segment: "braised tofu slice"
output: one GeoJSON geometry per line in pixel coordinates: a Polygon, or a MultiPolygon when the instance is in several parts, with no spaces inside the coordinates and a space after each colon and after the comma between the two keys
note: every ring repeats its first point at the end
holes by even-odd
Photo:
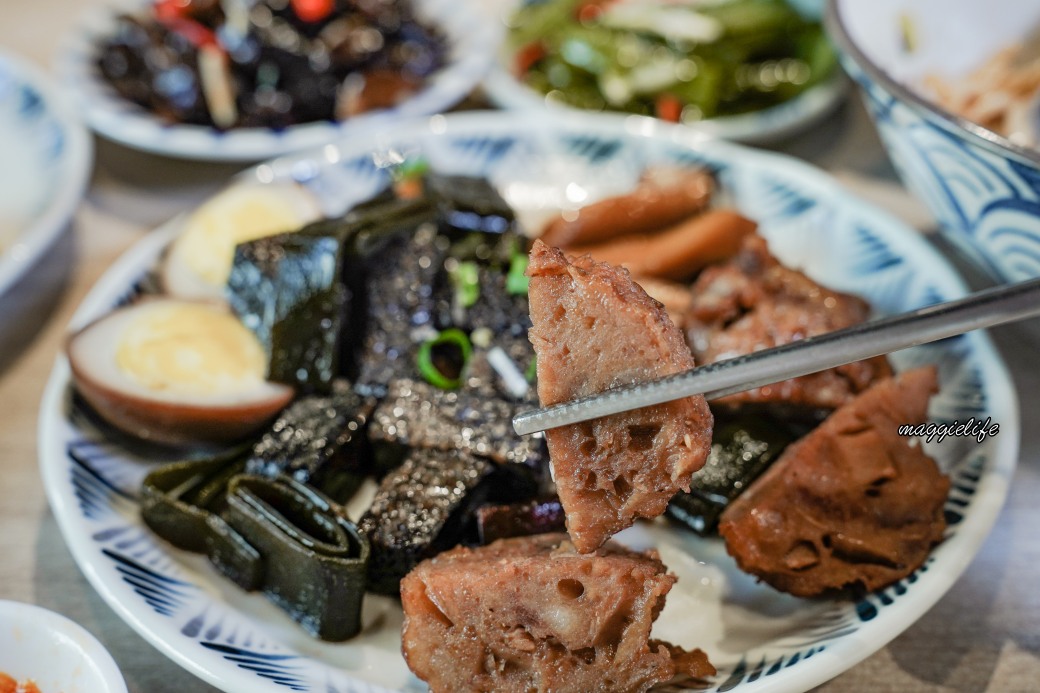
{"type": "Polygon", "coordinates": [[[778,589],[799,596],[811,596],[846,588],[878,589],[910,574],[923,563],[932,547],[942,539],[945,528],[943,508],[951,483],[915,440],[898,435],[899,425],[924,422],[929,398],[937,389],[936,370],[927,366],[878,383],[835,412],[815,430],[787,448],[778,460],[723,512],[719,531],[740,567],[778,589]]]}
{"type": "MultiPolygon", "coordinates": [[[[537,357],[538,395],[544,407],[613,388],[654,379],[694,367],[694,360],[679,330],[669,320],[662,306],[633,281],[626,270],[594,262],[589,257],[567,258],[561,251],[536,241],[532,249],[528,268],[532,324],[530,335],[537,357]]],[[[615,533],[633,524],[637,518],[653,518],[663,513],[670,499],[680,489],[689,490],[690,476],[704,465],[711,444],[712,416],[703,397],[697,396],[578,424],[552,429],[546,433],[558,494],[566,514],[570,538],[579,552],[593,551],[615,533]]]]}
{"type": "Polygon", "coordinates": [[[456,548],[421,563],[402,580],[401,594],[404,611],[403,650],[409,668],[436,693],[470,691],[547,691],[580,693],[642,691],[681,674],[703,679],[716,673],[701,650],[691,652],[649,639],[651,628],[675,580],[653,552],[637,553],[611,543],[590,554],[577,553],[562,532],[501,540],[481,548],[456,548]]]}

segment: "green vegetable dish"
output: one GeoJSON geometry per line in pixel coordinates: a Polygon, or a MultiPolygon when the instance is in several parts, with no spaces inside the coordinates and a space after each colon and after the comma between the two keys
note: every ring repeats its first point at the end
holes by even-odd
{"type": "Polygon", "coordinates": [[[526,85],[547,96],[548,100],[583,109],[619,111],[652,116],[675,122],[690,122],[757,111],[788,101],[829,77],[836,67],[835,55],[819,23],[804,17],[782,0],[526,0],[512,17],[509,44],[513,74],[526,85]]]}

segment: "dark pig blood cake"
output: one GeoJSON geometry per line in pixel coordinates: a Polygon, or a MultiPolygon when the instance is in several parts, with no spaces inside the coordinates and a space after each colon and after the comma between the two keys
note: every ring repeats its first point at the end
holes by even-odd
{"type": "Polygon", "coordinates": [[[437,693],[463,691],[544,691],[585,693],[642,691],[683,674],[700,680],[716,673],[701,650],[687,651],[649,638],[651,629],[675,580],[652,551],[642,555],[611,543],[591,554],[577,554],[563,533],[501,540],[479,549],[456,548],[425,561],[405,577],[400,588],[405,617],[402,648],[409,667],[437,693]]]}
{"type": "MultiPolygon", "coordinates": [[[[865,321],[869,316],[870,306],[860,298],[826,289],[802,273],[782,266],[769,251],[765,239],[754,234],[745,238],[741,250],[727,263],[709,267],[702,272],[692,288],[693,300],[685,320],[688,341],[698,362],[704,364],[726,359],[851,326],[865,321]]],[[[813,408],[834,409],[848,401],[875,381],[892,373],[886,358],[881,356],[729,396],[720,401],[730,403],[785,403],[813,408]]]]}
{"type": "MultiPolygon", "coordinates": [[[[588,257],[566,258],[562,252],[536,240],[532,248],[528,270],[530,307],[533,326],[529,333],[537,355],[538,393],[543,407],[616,387],[654,379],[694,367],[694,360],[681,334],[668,318],[662,306],[632,281],[626,270],[594,262],[588,257]]],[[[712,416],[703,397],[692,397],[546,432],[558,493],[567,517],[568,532],[578,552],[591,552],[615,533],[633,524],[636,518],[653,518],[663,513],[670,499],[680,489],[689,490],[691,475],[704,465],[711,443],[712,416]]]]}
{"type": "Polygon", "coordinates": [[[875,590],[907,575],[922,564],[933,546],[942,539],[945,527],[943,508],[951,482],[915,441],[898,435],[898,425],[925,421],[929,396],[937,390],[936,370],[928,366],[882,381],[839,409],[809,435],[788,447],[776,463],[723,512],[719,530],[728,550],[742,568],[776,588],[800,596],[812,596],[852,586],[875,590]]]}

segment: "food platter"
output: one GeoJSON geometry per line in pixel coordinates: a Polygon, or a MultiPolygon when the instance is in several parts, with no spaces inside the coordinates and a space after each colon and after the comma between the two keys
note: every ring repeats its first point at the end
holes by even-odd
{"type": "MultiPolygon", "coordinates": [[[[752,144],[765,144],[779,141],[803,131],[835,110],[841,103],[848,92],[849,82],[841,70],[835,69],[831,75],[796,97],[775,105],[746,113],[708,118],[685,124],[712,137],[752,144]]],[[[510,69],[516,59],[506,40],[498,48],[494,65],[482,82],[482,87],[492,103],[501,108],[556,113],[579,110],[574,107],[546,97],[517,78],[510,69]]],[[[495,14],[502,24],[509,24],[509,18],[523,2],[519,0],[496,0],[493,4],[495,14]]]]}
{"type": "Polygon", "coordinates": [[[463,4],[444,0],[420,0],[415,4],[418,17],[443,31],[450,45],[446,65],[431,76],[422,89],[394,107],[341,120],[304,123],[283,128],[244,127],[223,131],[200,125],[171,124],[123,98],[103,78],[96,64],[97,51],[102,41],[114,33],[118,13],[138,10],[147,4],[139,0],[116,0],[113,5],[88,12],[73,33],[66,38],[58,57],[57,72],[83,110],[88,125],[98,133],[121,144],[155,154],[187,159],[221,161],[256,161],[332,142],[377,122],[426,115],[446,110],[468,95],[490,67],[501,33],[499,27],[488,20],[479,4],[467,2],[463,4]]]}
{"type": "MultiPolygon", "coordinates": [[[[274,160],[243,175],[262,184],[293,178],[319,196],[327,215],[338,214],[382,188],[386,174],[380,163],[420,154],[438,172],[486,176],[519,211],[533,215],[578,193],[593,199],[631,188],[646,164],[665,163],[713,169],[731,203],[754,219],[780,259],[827,285],[868,298],[879,312],[899,312],[963,294],[965,288],[949,265],[915,232],[848,194],[828,176],[796,161],[708,140],[690,130],[639,117],[587,116],[537,123],[523,115],[473,113],[427,119],[307,154],[274,160]]],[[[662,522],[637,526],[619,538],[636,549],[655,545],[678,580],[653,634],[680,645],[703,648],[719,669],[712,690],[803,691],[836,676],[895,638],[943,596],[978,551],[1002,506],[1016,461],[1019,432],[1017,403],[1007,372],[985,335],[971,334],[894,355],[897,370],[925,363],[938,363],[943,390],[931,402],[930,417],[940,421],[988,416],[1000,424],[1000,433],[983,441],[953,437],[928,448],[954,480],[945,509],[949,525],[945,540],[917,572],[889,587],[855,600],[802,600],[783,595],[739,572],[718,541],[704,540],[662,522]]],[[[56,363],[43,400],[39,430],[40,465],[49,499],[69,548],[90,582],[121,617],[162,652],[199,677],[226,691],[337,691],[424,690],[408,671],[400,654],[401,609],[393,599],[366,597],[362,635],[344,644],[319,643],[308,638],[262,597],[243,593],[219,577],[203,559],[175,550],[151,534],[140,521],[136,499],[140,481],[160,456],[140,457],[114,439],[100,438],[71,405],[67,362],[56,363]]],[[[73,329],[135,296],[178,226],[175,220],[129,250],[96,285],[74,317],[73,329]]]]}
{"type": "Polygon", "coordinates": [[[86,130],[65,98],[41,71],[18,59],[0,53],[0,151],[4,152],[0,175],[3,192],[0,196],[0,294],[13,284],[61,234],[79,202],[87,185],[92,164],[92,145],[86,130]]]}

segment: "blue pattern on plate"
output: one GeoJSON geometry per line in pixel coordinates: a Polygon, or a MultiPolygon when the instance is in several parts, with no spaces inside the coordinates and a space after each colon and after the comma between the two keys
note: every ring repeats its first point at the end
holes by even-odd
{"type": "Polygon", "coordinates": [[[19,73],[18,63],[9,62],[0,54],[0,121],[7,123],[14,122],[19,140],[32,142],[41,162],[48,168],[46,174],[49,179],[58,177],[59,171],[53,168],[63,163],[66,147],[65,125],[36,86],[19,73]]]}
{"type": "Polygon", "coordinates": [[[1040,276],[1040,169],[1009,159],[947,131],[898,99],[847,58],[843,63],[858,85],[867,108],[871,112],[894,165],[906,185],[927,204],[949,239],[982,269],[995,278],[1010,281],[1040,276]]]}
{"type": "Polygon", "coordinates": [[[312,689],[293,672],[295,668],[290,663],[300,658],[293,655],[264,653],[202,640],[201,645],[206,648],[220,653],[225,659],[239,667],[282,686],[294,691],[307,691],[312,689]]]}
{"type": "MultiPolygon", "coordinates": [[[[662,140],[587,133],[560,136],[544,130],[534,138],[495,129],[486,133],[437,136],[421,133],[410,141],[435,168],[488,175],[493,179],[541,180],[557,185],[593,181],[606,173],[633,183],[649,164],[707,165],[717,171],[722,184],[746,213],[762,221],[761,232],[779,249],[788,248],[805,259],[814,278],[841,289],[858,291],[884,311],[907,310],[952,296],[949,280],[921,271],[920,259],[910,256],[899,235],[884,227],[872,213],[847,204],[841,195],[795,177],[787,178],[762,166],[744,165],[730,159],[733,152],[691,151],[662,140]],[[545,151],[568,163],[563,174],[545,163],[545,151]],[[820,252],[829,262],[812,261],[820,252]]],[[[319,659],[308,657],[275,639],[260,624],[218,600],[198,580],[220,582],[215,573],[205,572],[191,576],[172,551],[142,528],[131,498],[148,464],[117,444],[97,439],[97,432],[67,410],[67,477],[78,503],[79,521],[139,602],[125,605],[132,610],[145,606],[178,625],[176,650],[190,652],[192,661],[215,672],[228,665],[255,675],[255,691],[284,690],[347,693],[383,690],[319,659]]],[[[749,691],[832,650],[921,587],[921,577],[935,561],[934,555],[919,571],[892,586],[853,602],[834,601],[799,630],[720,662],[716,691],[749,691]]],[[[923,362],[939,363],[945,389],[933,401],[933,413],[942,421],[982,415],[994,405],[989,395],[994,379],[984,380],[980,337],[973,334],[894,355],[897,368],[908,368],[923,362]]],[[[343,191],[374,193],[385,181],[385,172],[368,157],[346,152],[317,169],[301,173],[329,210],[342,205],[343,191]]],[[[945,509],[951,522],[947,537],[955,536],[965,515],[970,513],[989,460],[985,444],[960,447],[944,444],[931,450],[952,474],[955,486],[945,509]]],[[[106,305],[114,306],[137,294],[146,283],[137,283],[128,290],[110,289],[106,305]]],[[[295,176],[303,170],[291,166],[282,173],[295,176]]]]}

